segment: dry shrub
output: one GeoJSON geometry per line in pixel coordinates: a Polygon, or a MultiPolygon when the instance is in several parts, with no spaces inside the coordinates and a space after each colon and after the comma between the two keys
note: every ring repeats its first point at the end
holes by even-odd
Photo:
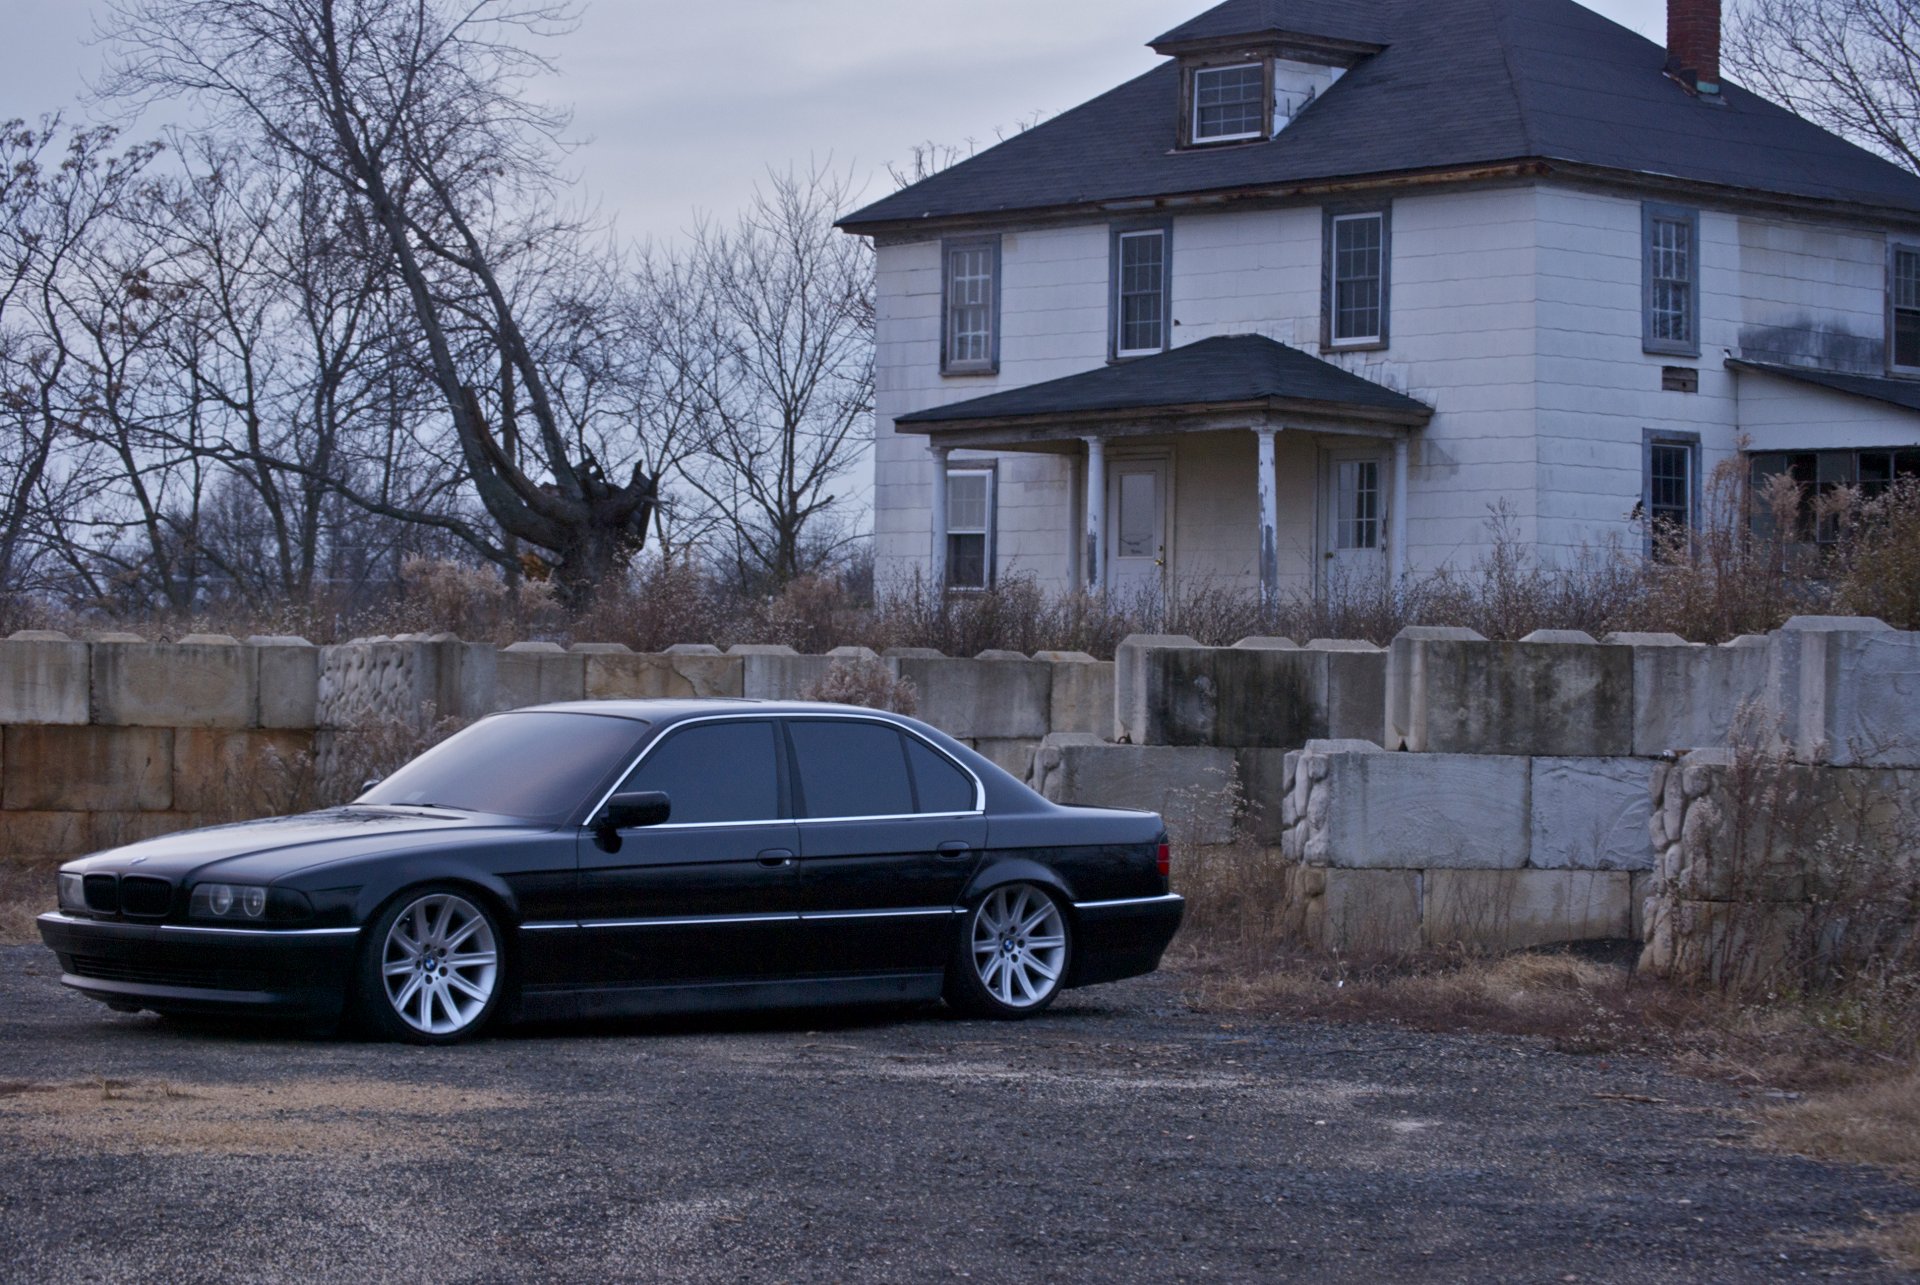
{"type": "Polygon", "coordinates": [[[644,652],[657,652],[675,644],[757,641],[745,623],[746,602],[720,594],[700,566],[690,558],[651,559],[641,564],[625,583],[606,587],[597,602],[572,623],[572,637],[583,641],[618,642],[644,652]]]}
{"type": "Polygon", "coordinates": [[[446,559],[409,558],[402,564],[400,600],[404,617],[413,625],[413,632],[449,632],[471,641],[510,642],[552,632],[563,624],[564,616],[548,583],[523,580],[511,586],[496,568],[475,566],[446,559]]]}
{"type": "Polygon", "coordinates": [[[1849,614],[1877,617],[1899,629],[1920,630],[1920,479],[1902,479],[1880,497],[1859,506],[1851,516],[1850,533],[1841,553],[1845,569],[1837,590],[1838,607],[1849,614]]]}
{"type": "Polygon", "coordinates": [[[883,661],[868,656],[850,660],[836,660],[820,678],[806,686],[800,694],[800,699],[858,706],[909,715],[917,711],[917,690],[911,681],[894,673],[883,661]]]}
{"type": "Polygon", "coordinates": [[[467,725],[466,720],[436,716],[431,704],[423,709],[421,726],[391,720],[317,733],[312,746],[286,755],[270,748],[244,771],[224,773],[208,811],[209,823],[296,814],[346,804],[364,792],[367,782],[385,777],[467,725]]]}

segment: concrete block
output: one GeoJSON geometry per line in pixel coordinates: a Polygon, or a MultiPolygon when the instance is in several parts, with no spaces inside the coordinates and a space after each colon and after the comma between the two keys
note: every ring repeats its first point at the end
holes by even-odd
{"type": "Polygon", "coordinates": [[[1630,890],[1631,933],[1633,941],[1645,943],[1648,939],[1648,926],[1651,918],[1650,903],[1655,895],[1655,876],[1650,872],[1636,872],[1631,875],[1630,890]]]}
{"type": "Polygon", "coordinates": [[[665,654],[682,655],[718,656],[724,654],[721,649],[712,644],[702,644],[684,643],[671,645],[665,649],[665,654]]]}
{"type": "Polygon", "coordinates": [[[584,656],[584,688],[586,700],[617,699],[740,697],[744,691],[744,660],[712,651],[669,651],[665,653],[597,653],[584,656]]]}
{"type": "Polygon", "coordinates": [[[1491,950],[1511,950],[1576,941],[1626,939],[1632,935],[1631,893],[1633,876],[1626,872],[1555,870],[1429,870],[1425,880],[1424,928],[1427,945],[1465,944],[1491,950]]]}
{"type": "Polygon", "coordinates": [[[468,706],[464,713],[467,718],[483,713],[535,705],[585,700],[585,656],[570,653],[551,643],[517,642],[499,651],[495,657],[491,707],[484,710],[468,706]]]}
{"type": "Polygon", "coordinates": [[[1920,633],[1893,631],[1872,620],[1855,629],[1826,628],[1816,631],[1793,631],[1790,625],[1772,637],[1778,689],[1796,758],[1851,767],[1920,768],[1920,633]]]}
{"type": "Polygon", "coordinates": [[[993,660],[902,657],[892,660],[900,676],[913,683],[917,694],[917,717],[961,740],[1039,740],[1050,732],[1054,664],[1025,658],[993,660]]]}
{"type": "Polygon", "coordinates": [[[1288,638],[1277,636],[1252,636],[1241,639],[1233,645],[1237,649],[1260,650],[1280,650],[1291,651],[1300,649],[1299,644],[1288,638]]]}
{"type": "Polygon", "coordinates": [[[1084,652],[1045,651],[1034,654],[1033,660],[1053,665],[1050,690],[1049,732],[1085,732],[1105,737],[1112,730],[1115,699],[1115,664],[1110,661],[1099,661],[1084,652]]]}
{"type": "Polygon", "coordinates": [[[1315,639],[1308,643],[1308,650],[1325,655],[1326,672],[1324,685],[1325,735],[1330,739],[1361,739],[1377,743],[1382,737],[1389,655],[1386,650],[1365,641],[1315,639]]]}
{"type": "Polygon", "coordinates": [[[1357,956],[1396,956],[1414,952],[1422,946],[1421,918],[1423,874],[1414,870],[1364,870],[1330,869],[1321,872],[1320,906],[1307,910],[1308,937],[1322,949],[1357,956]]]}
{"type": "MultiPolygon", "coordinates": [[[[463,717],[463,675],[471,646],[449,635],[430,639],[413,638],[360,640],[321,649],[316,707],[316,725],[328,729],[391,725],[422,731],[447,717],[463,717]]],[[[476,657],[474,664],[483,669],[490,661],[476,657]]],[[[490,656],[493,649],[485,647],[482,656],[490,656]]]]}
{"type": "Polygon", "coordinates": [[[1634,754],[1649,758],[1673,751],[1727,745],[1740,711],[1765,698],[1769,659],[1766,637],[1746,636],[1720,646],[1638,642],[1631,645],[1634,671],[1634,754]]]}
{"type": "Polygon", "coordinates": [[[1185,635],[1141,635],[1128,635],[1116,648],[1115,697],[1113,740],[1122,742],[1147,743],[1135,730],[1144,734],[1147,721],[1146,665],[1148,656],[1155,651],[1170,648],[1197,648],[1201,646],[1196,639],[1185,635]]]}
{"type": "Polygon", "coordinates": [[[1182,843],[1223,844],[1232,841],[1239,800],[1236,762],[1231,749],[1114,745],[1084,733],[1047,736],[1037,751],[1034,774],[1038,789],[1046,798],[1064,804],[1151,810],[1165,818],[1171,834],[1182,843]]]}
{"type": "Polygon", "coordinates": [[[1531,838],[1530,765],[1527,759],[1495,756],[1388,754],[1368,744],[1363,750],[1302,751],[1295,773],[1308,781],[1302,858],[1307,862],[1350,868],[1458,868],[1513,869],[1527,864],[1531,838]]]}
{"type": "Polygon", "coordinates": [[[839,661],[832,657],[821,655],[802,655],[787,647],[748,648],[736,646],[727,655],[740,659],[743,666],[744,695],[750,699],[783,700],[807,699],[839,661]]]}
{"type": "Polygon", "coordinates": [[[208,726],[237,728],[255,725],[258,715],[259,649],[226,641],[171,644],[102,643],[91,646],[91,685],[93,722],[106,725],[162,727],[208,726]]]}
{"type": "Polygon", "coordinates": [[[1544,869],[1652,871],[1655,851],[1650,831],[1653,761],[1628,758],[1537,758],[1532,760],[1530,865],[1544,869]]]}
{"type": "Polygon", "coordinates": [[[1416,688],[1423,686],[1426,645],[1432,643],[1484,641],[1484,636],[1465,627],[1410,626],[1401,630],[1389,646],[1386,686],[1386,718],[1381,734],[1381,743],[1387,748],[1396,750],[1407,748],[1414,737],[1415,701],[1416,688]]]}
{"type": "Polygon", "coordinates": [[[1022,782],[1030,782],[1040,740],[1000,739],[982,739],[974,742],[972,746],[977,752],[1022,782]]]}
{"type": "Polygon", "coordinates": [[[1389,748],[1432,753],[1622,757],[1633,753],[1634,649],[1587,642],[1492,642],[1477,638],[1433,637],[1434,630],[1407,630],[1394,640],[1389,657],[1389,748]]]}
{"type": "Polygon", "coordinates": [[[256,649],[259,689],[258,726],[271,729],[311,729],[316,725],[320,650],[302,637],[250,637],[248,644],[256,649]]]}
{"type": "Polygon", "coordinates": [[[625,644],[598,642],[575,642],[568,650],[575,654],[584,656],[593,655],[633,655],[632,649],[625,644]]]}
{"type": "Polygon", "coordinates": [[[173,731],[158,728],[17,726],[4,729],[4,808],[11,810],[40,811],[163,811],[171,807],[173,731]]]}
{"type": "Polygon", "coordinates": [[[182,729],[174,733],[172,806],[175,811],[247,818],[284,813],[292,807],[301,785],[312,778],[313,766],[313,732],[256,730],[182,729]]]}
{"type": "Polygon", "coordinates": [[[217,823],[217,821],[193,813],[170,811],[166,812],[96,812],[88,817],[86,850],[95,852],[108,850],[217,823]]]}
{"type": "Polygon", "coordinates": [[[88,813],[76,811],[24,811],[0,810],[0,861],[23,863],[75,857],[90,851],[88,813]]]}
{"type": "Polygon", "coordinates": [[[882,654],[884,659],[940,659],[945,657],[945,653],[933,648],[915,647],[894,647],[885,649],[882,654]]]}
{"type": "Polygon", "coordinates": [[[1284,848],[1286,824],[1285,802],[1292,778],[1290,762],[1300,751],[1245,746],[1234,751],[1241,791],[1241,813],[1238,824],[1242,836],[1262,844],[1284,848]]]}
{"type": "Polygon", "coordinates": [[[1130,657],[1133,709],[1127,718],[1131,741],[1137,744],[1243,746],[1295,748],[1309,740],[1329,736],[1328,691],[1329,653],[1295,648],[1189,648],[1159,647],[1136,650],[1130,657]]]}
{"type": "Polygon", "coordinates": [[[64,635],[46,636],[49,631],[36,631],[31,635],[19,632],[0,644],[0,725],[16,723],[82,725],[89,722],[90,669],[87,644],[67,640],[64,635]]]}

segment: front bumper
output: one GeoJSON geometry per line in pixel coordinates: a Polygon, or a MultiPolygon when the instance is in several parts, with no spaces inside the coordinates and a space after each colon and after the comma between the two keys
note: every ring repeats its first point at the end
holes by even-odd
{"type": "Polygon", "coordinates": [[[176,1013],[234,1013],[331,1019],[342,1013],[350,987],[359,929],[246,929],[103,921],[51,911],[37,918],[42,939],[60,959],[63,984],[113,1007],[176,1013]]]}
{"type": "Polygon", "coordinates": [[[1112,901],[1075,903],[1073,908],[1077,932],[1075,964],[1067,985],[1078,987],[1150,973],[1158,968],[1163,953],[1176,934],[1184,916],[1185,899],[1176,893],[1112,901]]]}

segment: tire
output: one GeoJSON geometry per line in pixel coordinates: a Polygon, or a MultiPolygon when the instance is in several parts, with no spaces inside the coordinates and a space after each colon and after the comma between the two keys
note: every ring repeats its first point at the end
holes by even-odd
{"type": "Polygon", "coordinates": [[[473,892],[450,885],[414,887],[395,897],[363,937],[355,991],[362,1025],[375,1037],[411,1043],[442,1045],[469,1039],[483,1030],[496,1011],[508,981],[505,936],[495,913],[473,892]]]}
{"type": "Polygon", "coordinates": [[[990,889],[961,917],[944,993],[949,1005],[970,1016],[1013,1021],[1043,1012],[1063,989],[1072,961],[1072,925],[1058,897],[1048,890],[1030,883],[1011,883],[990,889]]]}

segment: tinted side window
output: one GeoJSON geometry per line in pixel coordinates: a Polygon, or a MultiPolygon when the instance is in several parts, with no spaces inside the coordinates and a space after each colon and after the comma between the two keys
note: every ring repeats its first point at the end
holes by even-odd
{"type": "Polygon", "coordinates": [[[775,749],[774,726],[771,722],[726,722],[697,725],[669,733],[622,785],[622,791],[664,791],[671,799],[670,823],[681,824],[768,820],[779,817],[778,762],[775,749]]]}
{"type": "Polygon", "coordinates": [[[912,787],[900,733],[891,726],[877,723],[795,720],[789,724],[806,816],[815,818],[901,816],[914,813],[912,787]]]}
{"type": "Polygon", "coordinates": [[[950,813],[975,811],[977,802],[974,781],[947,759],[912,736],[904,738],[915,782],[920,813],[950,813]]]}

